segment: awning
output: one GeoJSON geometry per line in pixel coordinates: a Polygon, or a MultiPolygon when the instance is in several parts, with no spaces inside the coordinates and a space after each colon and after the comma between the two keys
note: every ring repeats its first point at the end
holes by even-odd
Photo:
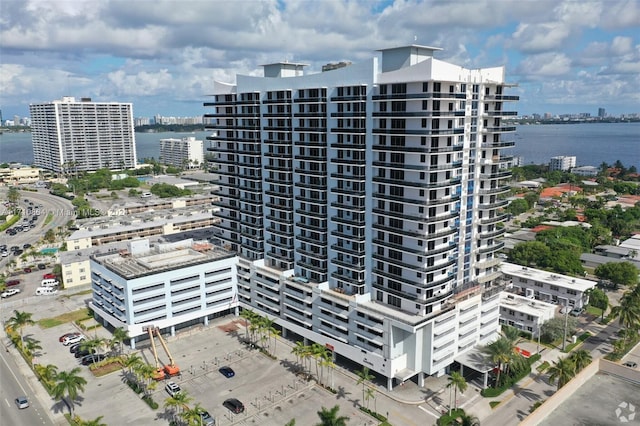
{"type": "Polygon", "coordinates": [[[491,363],[486,360],[486,356],[484,355],[479,347],[475,347],[463,354],[456,357],[454,360],[465,367],[470,368],[476,371],[481,373],[485,373],[491,371],[495,366],[491,363]]]}
{"type": "Polygon", "coordinates": [[[404,382],[405,381],[411,378],[417,374],[417,372],[406,368],[399,371],[394,374],[394,378],[404,382]]]}

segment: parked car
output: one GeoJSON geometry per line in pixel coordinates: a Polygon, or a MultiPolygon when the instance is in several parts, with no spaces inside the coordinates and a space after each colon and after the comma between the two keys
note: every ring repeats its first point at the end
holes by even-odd
{"type": "Polygon", "coordinates": [[[576,317],[580,316],[582,314],[583,310],[582,308],[573,308],[569,313],[569,315],[576,317]]]}
{"type": "Polygon", "coordinates": [[[636,362],[630,361],[628,361],[622,364],[625,366],[631,368],[637,368],[638,364],[636,362]]]}
{"type": "Polygon", "coordinates": [[[70,332],[64,334],[59,337],[59,342],[63,342],[67,337],[78,336],[82,334],[78,332],[70,332]]]}
{"type": "Polygon", "coordinates": [[[230,378],[235,376],[235,373],[233,369],[227,366],[224,366],[219,369],[219,372],[225,376],[225,377],[230,378]]]}
{"type": "Polygon", "coordinates": [[[86,366],[89,365],[103,361],[108,356],[105,354],[94,354],[92,355],[88,355],[83,357],[81,361],[82,365],[86,366]]]}
{"type": "Polygon", "coordinates": [[[47,295],[53,295],[57,294],[58,290],[56,288],[42,287],[37,287],[36,290],[35,294],[36,296],[47,295]]]}
{"type": "Polygon", "coordinates": [[[94,349],[91,350],[91,351],[84,349],[79,349],[74,353],[74,357],[77,358],[82,358],[86,357],[90,355],[96,354],[96,350],[94,349]]]}
{"type": "Polygon", "coordinates": [[[52,273],[47,273],[43,275],[43,279],[56,279],[56,275],[52,273]]]}
{"type": "Polygon", "coordinates": [[[180,386],[174,382],[171,381],[166,384],[165,389],[169,395],[173,397],[182,391],[180,386]]]}
{"type": "Polygon", "coordinates": [[[213,426],[215,425],[215,421],[213,417],[206,411],[201,411],[199,412],[200,418],[200,425],[205,426],[213,426]]]}
{"type": "Polygon", "coordinates": [[[5,283],[7,287],[15,286],[20,284],[21,281],[16,279],[12,280],[10,280],[5,283]]]}
{"type": "Polygon", "coordinates": [[[5,298],[10,297],[16,294],[20,293],[20,289],[16,288],[11,288],[13,289],[8,289],[1,293],[0,296],[0,297],[5,298]]]}
{"type": "Polygon", "coordinates": [[[9,252],[5,250],[3,250],[0,254],[3,257],[7,257],[9,256],[9,252]]]}
{"type": "Polygon", "coordinates": [[[25,267],[23,271],[26,273],[31,273],[32,271],[32,269],[28,267],[26,269],[25,267]]]}
{"type": "Polygon", "coordinates": [[[84,335],[80,334],[80,335],[71,336],[64,338],[62,342],[64,346],[69,346],[76,343],[79,343],[86,338],[85,337],[84,335]]]}
{"type": "Polygon", "coordinates": [[[225,407],[234,413],[238,414],[244,412],[245,408],[242,402],[235,398],[231,398],[229,399],[228,399],[223,402],[223,406],[225,407]]]}
{"type": "Polygon", "coordinates": [[[46,265],[41,263],[36,266],[39,268],[37,269],[42,270],[46,269],[46,265]]]}
{"type": "Polygon", "coordinates": [[[24,409],[29,407],[29,403],[27,397],[25,396],[20,396],[15,399],[15,402],[19,409],[24,409]]]}
{"type": "Polygon", "coordinates": [[[81,350],[80,349],[82,344],[82,343],[78,343],[71,345],[69,348],[70,353],[72,353],[74,354],[81,350]]]}
{"type": "Polygon", "coordinates": [[[31,244],[27,243],[26,242],[23,246],[23,249],[27,249],[31,247],[31,244]]]}

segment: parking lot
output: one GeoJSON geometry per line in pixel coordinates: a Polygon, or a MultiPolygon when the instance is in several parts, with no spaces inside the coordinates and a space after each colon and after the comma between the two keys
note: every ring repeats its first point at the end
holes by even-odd
{"type": "MultiPolygon", "coordinates": [[[[279,359],[275,360],[255,350],[251,350],[238,340],[238,335],[244,335],[244,329],[235,317],[218,318],[207,326],[184,331],[175,336],[165,336],[168,348],[182,374],[171,379],[180,385],[193,399],[191,407],[198,403],[214,417],[217,425],[283,425],[295,418],[298,425],[309,425],[319,422],[318,412],[323,406],[329,408],[340,404],[340,415],[350,416],[350,424],[362,425],[375,424],[373,419],[360,411],[357,404],[357,390],[351,397],[337,396],[311,382],[306,382],[294,374],[295,360],[288,342],[279,339],[276,347],[279,359]],[[226,398],[236,398],[243,402],[246,411],[235,415],[221,405],[226,398]],[[231,366],[236,374],[231,378],[225,377],[217,370],[222,366],[231,366]]],[[[74,324],[69,323],[46,329],[37,326],[25,327],[24,335],[39,340],[42,348],[35,361],[43,365],[55,364],[61,372],[81,367],[81,375],[89,381],[75,407],[75,413],[85,420],[103,416],[101,421],[108,425],[134,424],[139,425],[169,424],[172,413],[164,408],[164,402],[169,396],[164,389],[165,381],[159,381],[151,396],[160,405],[156,411],[152,409],[123,382],[124,374],[118,371],[97,379],[58,340],[62,334],[79,330],[74,324]]],[[[66,298],[60,295],[52,298],[38,298],[37,304],[24,302],[16,309],[33,313],[34,320],[51,317],[85,306],[88,295],[66,298]]],[[[69,411],[64,403],[52,400],[43,389],[39,395],[46,408],[50,407],[58,423],[65,424],[61,415],[69,411]]],[[[137,352],[144,360],[153,365],[155,361],[148,341],[142,341],[137,352]]],[[[94,331],[84,332],[86,336],[111,337],[107,329],[99,328],[94,331]]],[[[161,345],[156,344],[161,364],[169,363],[161,345]]]]}

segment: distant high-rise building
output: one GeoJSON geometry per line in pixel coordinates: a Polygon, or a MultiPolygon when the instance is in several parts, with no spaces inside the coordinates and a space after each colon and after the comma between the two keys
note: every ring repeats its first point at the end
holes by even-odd
{"type": "Polygon", "coordinates": [[[75,97],[65,97],[61,100],[30,105],[31,127],[34,155],[34,165],[58,172],[71,170],[84,171],[94,171],[101,168],[117,169],[132,168],[136,166],[136,149],[132,107],[132,103],[102,102],[92,102],[88,97],[76,102],[75,97]]]}
{"type": "Polygon", "coordinates": [[[606,117],[606,113],[605,108],[598,108],[598,117],[600,118],[604,118],[606,117]]]}
{"type": "Polygon", "coordinates": [[[307,339],[387,377],[387,387],[415,376],[422,385],[425,374],[441,374],[460,355],[494,338],[498,329],[500,260],[503,209],[507,202],[510,157],[503,152],[514,145],[514,128],[502,120],[518,115],[506,107],[519,96],[508,95],[504,67],[468,69],[433,58],[438,48],[413,45],[381,50],[381,57],[312,75],[303,75],[303,64],[286,62],[264,65],[264,77],[237,75],[237,85],[215,84],[207,115],[218,134],[207,138],[212,141],[210,160],[218,175],[220,222],[213,233],[225,247],[240,253],[238,264],[238,294],[241,306],[272,319],[288,336],[307,339]]]}
{"type": "Polygon", "coordinates": [[[170,165],[175,167],[187,169],[196,168],[202,166],[204,159],[203,140],[198,140],[194,137],[188,137],[180,139],[169,138],[160,140],[160,157],[163,164],[170,165]]]}
{"type": "Polygon", "coordinates": [[[550,159],[549,168],[550,171],[568,171],[572,168],[576,166],[576,156],[555,156],[550,159]]]}

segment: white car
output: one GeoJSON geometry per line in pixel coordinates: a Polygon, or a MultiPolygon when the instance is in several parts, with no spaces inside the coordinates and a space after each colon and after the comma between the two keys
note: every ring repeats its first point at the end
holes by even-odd
{"type": "Polygon", "coordinates": [[[9,252],[5,250],[1,252],[1,256],[3,257],[7,257],[9,254],[9,252]]]}
{"type": "Polygon", "coordinates": [[[174,382],[168,382],[165,387],[165,389],[169,395],[173,397],[182,391],[179,385],[174,382]]]}
{"type": "Polygon", "coordinates": [[[70,336],[65,338],[62,343],[63,343],[64,346],[68,346],[73,344],[78,343],[85,339],[85,336],[83,335],[79,335],[75,336],[70,336]]]}
{"type": "Polygon", "coordinates": [[[20,293],[20,289],[14,288],[12,289],[8,289],[0,294],[0,297],[5,298],[12,296],[16,294],[20,293]]]}

